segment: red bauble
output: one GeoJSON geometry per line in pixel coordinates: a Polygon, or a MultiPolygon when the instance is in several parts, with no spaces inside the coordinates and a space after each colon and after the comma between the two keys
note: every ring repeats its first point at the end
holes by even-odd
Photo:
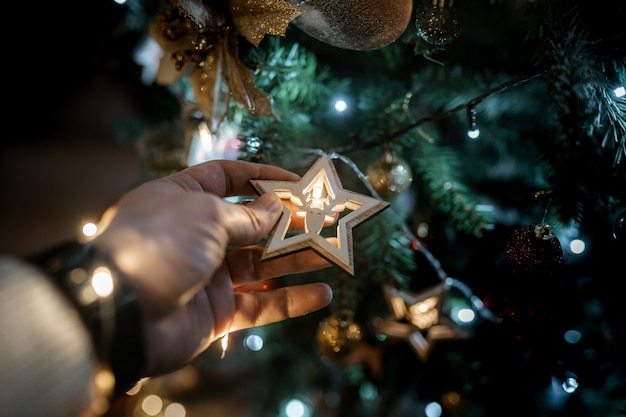
{"type": "Polygon", "coordinates": [[[552,227],[541,222],[540,224],[524,226],[516,229],[506,243],[505,258],[515,273],[522,274],[541,274],[552,273],[561,264],[563,253],[561,245],[558,239],[553,233],[552,227]]]}

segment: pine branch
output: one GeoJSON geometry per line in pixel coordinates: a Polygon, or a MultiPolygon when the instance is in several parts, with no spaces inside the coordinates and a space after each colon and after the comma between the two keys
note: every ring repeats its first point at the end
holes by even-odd
{"type": "Polygon", "coordinates": [[[390,134],[387,140],[393,140],[416,128],[421,126],[426,123],[439,121],[453,114],[464,110],[468,110],[474,108],[480,103],[492,95],[503,91],[509,88],[517,86],[542,76],[542,73],[540,73],[531,75],[508,81],[497,86],[493,87],[468,101],[452,108],[435,114],[424,117],[390,134]]]}
{"type": "Polygon", "coordinates": [[[456,155],[451,149],[436,145],[436,140],[421,128],[407,135],[403,142],[399,143],[401,155],[409,155],[409,162],[416,178],[418,178],[426,195],[422,197],[428,201],[439,211],[446,214],[456,229],[471,236],[480,237],[483,233],[487,224],[493,223],[491,219],[476,210],[477,203],[474,194],[464,182],[460,180],[461,176],[456,155]]]}
{"type": "Polygon", "coordinates": [[[622,152],[625,139],[624,116],[619,110],[620,104],[604,93],[604,84],[599,80],[603,77],[598,73],[599,63],[593,52],[593,43],[589,39],[589,31],[582,24],[575,10],[566,4],[547,2],[543,13],[545,32],[544,47],[540,51],[538,63],[546,67],[546,80],[550,86],[550,98],[555,112],[553,141],[540,143],[544,158],[551,164],[551,172],[548,178],[553,187],[552,202],[563,222],[572,220],[581,221],[586,213],[594,211],[599,206],[605,209],[619,201],[624,201],[626,193],[623,189],[624,173],[622,152]]]}

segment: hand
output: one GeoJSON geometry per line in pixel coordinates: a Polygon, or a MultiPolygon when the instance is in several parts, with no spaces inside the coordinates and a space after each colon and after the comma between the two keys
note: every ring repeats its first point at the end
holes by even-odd
{"type": "Polygon", "coordinates": [[[248,180],[259,179],[298,181],[298,175],[276,167],[241,161],[210,161],[189,168],[164,178],[147,182],[124,195],[117,204],[105,212],[100,225],[102,231],[93,242],[99,249],[109,254],[134,287],[145,315],[144,326],[148,364],[147,375],[153,376],[177,369],[206,349],[214,341],[228,332],[263,325],[306,314],[328,305],[332,298],[330,287],[322,282],[264,290],[261,281],[288,274],[317,270],[331,265],[312,251],[307,251],[268,261],[259,261],[264,249],[255,244],[272,229],[282,213],[282,202],[274,193],[266,193],[246,204],[231,203],[222,198],[229,196],[257,196],[248,180]]]}

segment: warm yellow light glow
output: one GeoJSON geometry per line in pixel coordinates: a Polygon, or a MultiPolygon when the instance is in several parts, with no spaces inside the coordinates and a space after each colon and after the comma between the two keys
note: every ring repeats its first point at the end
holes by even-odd
{"type": "Polygon", "coordinates": [[[226,333],[223,337],[221,341],[222,352],[221,357],[222,358],[224,358],[228,345],[229,333],[226,333]]]}
{"type": "Polygon", "coordinates": [[[283,214],[274,228],[266,245],[261,259],[264,260],[311,248],[330,262],[342,268],[350,275],[354,275],[354,264],[352,242],[352,228],[368,218],[390,206],[388,202],[343,189],[331,158],[323,154],[298,182],[290,181],[250,180],[252,184],[259,193],[273,192],[280,196],[285,195],[293,203],[299,200],[303,202],[295,207],[283,205],[283,214]],[[304,233],[293,233],[288,236],[289,230],[294,230],[292,221],[295,214],[304,218],[304,223],[297,222],[304,233]],[[319,191],[318,183],[324,186],[319,201],[325,203],[319,207],[314,207],[313,189],[316,185],[316,196],[319,191]],[[329,229],[332,224],[337,224],[334,231],[329,229]],[[337,242],[331,242],[329,238],[333,238],[333,232],[337,242]],[[343,208],[351,212],[341,214],[343,208]]]}
{"type": "Polygon", "coordinates": [[[397,319],[401,319],[401,318],[405,317],[406,311],[406,304],[404,300],[400,297],[391,297],[390,300],[391,307],[397,319]]]}
{"type": "Polygon", "coordinates": [[[189,153],[187,159],[187,165],[192,166],[211,159],[215,156],[216,150],[216,139],[211,132],[207,123],[205,122],[201,122],[193,134],[191,141],[189,153]]]}
{"type": "Polygon", "coordinates": [[[438,317],[437,305],[438,303],[438,297],[430,297],[421,302],[415,304],[409,307],[410,315],[410,321],[416,326],[421,329],[427,329],[437,323],[438,317]]]}
{"type": "Polygon", "coordinates": [[[145,397],[141,404],[141,408],[146,415],[150,416],[155,416],[160,413],[163,407],[163,400],[158,396],[153,394],[145,397]]]}
{"type": "MultiPolygon", "coordinates": [[[[331,202],[335,201],[335,191],[333,190],[325,171],[320,171],[317,175],[302,191],[305,200],[304,204],[299,204],[300,211],[295,212],[297,216],[305,219],[305,232],[319,234],[325,225],[334,222],[336,214],[344,210],[345,206],[339,205],[331,206],[331,202]]],[[[291,201],[294,202],[294,197],[291,201]]],[[[297,200],[301,200],[296,197],[297,200]]]]}
{"type": "Polygon", "coordinates": [[[110,295],[114,289],[114,285],[113,278],[111,272],[108,268],[104,267],[98,267],[94,272],[91,281],[91,285],[97,295],[101,297],[105,297],[110,295]]]}
{"type": "Polygon", "coordinates": [[[185,417],[186,415],[186,409],[183,404],[175,402],[170,404],[165,408],[164,413],[164,417],[185,417]]]}
{"type": "Polygon", "coordinates": [[[320,199],[322,196],[323,188],[323,184],[320,182],[315,183],[312,190],[312,195],[314,199],[320,199]]]}
{"type": "Polygon", "coordinates": [[[91,222],[88,222],[84,224],[82,228],[82,232],[85,237],[94,237],[98,230],[98,228],[96,224],[91,222]]]}
{"type": "Polygon", "coordinates": [[[127,391],[126,390],[126,395],[133,396],[138,394],[141,390],[144,382],[147,378],[144,378],[139,381],[131,388],[127,391]]]}
{"type": "Polygon", "coordinates": [[[95,374],[94,382],[97,388],[102,392],[111,392],[115,384],[115,378],[112,372],[107,369],[101,369],[95,374]]]}
{"type": "Polygon", "coordinates": [[[448,404],[452,406],[455,406],[460,404],[462,399],[461,395],[458,392],[454,391],[449,391],[451,392],[444,393],[443,396],[444,401],[448,404]]]}
{"type": "Polygon", "coordinates": [[[309,192],[310,196],[307,200],[310,208],[325,209],[325,207],[328,203],[328,193],[325,189],[325,185],[323,179],[319,178],[312,184],[308,191],[306,188],[304,192],[309,192]]]}
{"type": "Polygon", "coordinates": [[[78,302],[82,305],[88,305],[94,302],[98,299],[98,295],[95,292],[93,286],[89,285],[82,286],[77,295],[78,302]]]}

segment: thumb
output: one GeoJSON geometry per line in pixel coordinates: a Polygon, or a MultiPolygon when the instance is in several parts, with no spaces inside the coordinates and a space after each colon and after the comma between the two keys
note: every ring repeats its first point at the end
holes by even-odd
{"type": "Polygon", "coordinates": [[[230,222],[229,233],[229,244],[236,246],[245,246],[253,244],[257,242],[267,234],[275,225],[283,212],[283,207],[282,200],[273,192],[263,194],[254,200],[243,204],[236,204],[236,210],[242,210],[246,220],[244,221],[230,222]]]}

